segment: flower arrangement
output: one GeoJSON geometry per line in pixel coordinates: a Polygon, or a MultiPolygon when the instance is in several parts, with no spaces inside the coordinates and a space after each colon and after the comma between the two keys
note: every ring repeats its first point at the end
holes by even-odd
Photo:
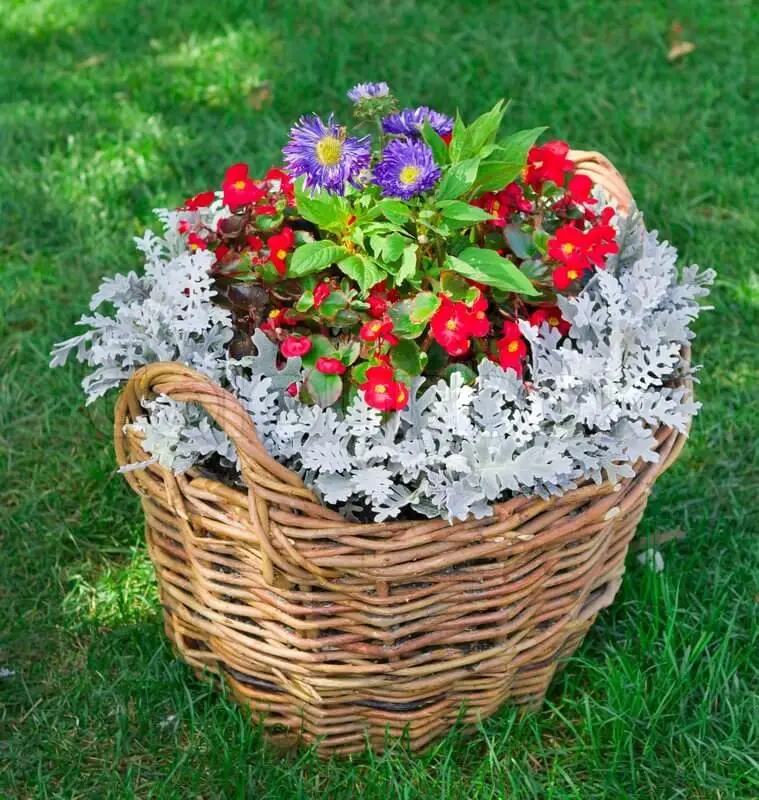
{"type": "MultiPolygon", "coordinates": [[[[652,430],[663,423],[684,430],[697,407],[673,381],[687,369],[680,355],[713,272],[688,268],[678,277],[673,249],[645,230],[638,212],[618,216],[601,189],[577,170],[565,141],[536,144],[543,127],[498,137],[506,106],[502,101],[468,125],[425,106],[400,110],[386,83],[360,84],[350,91],[358,129],[350,131],[330,117],[304,116],[292,127],[282,165],[255,179],[243,163],[228,168],[220,189],[196,194],[175,211],[162,211],[164,237],[149,233],[138,242],[146,257],[146,272],[105,280],[91,307],[110,301],[115,313],[82,318],[89,331],[56,347],[55,365],[73,351],[97,370],[84,381],[91,400],[127,379],[138,366],[158,360],[178,360],[197,368],[234,392],[248,409],[267,448],[346,515],[381,519],[407,512],[461,519],[491,513],[492,503],[511,493],[557,494],[587,479],[615,479],[629,474],[636,459],[654,459],[652,430]]],[[[138,422],[153,460],[179,471],[199,462],[235,463],[232,447],[202,413],[160,398],[145,403],[147,415],[138,422]]]]}

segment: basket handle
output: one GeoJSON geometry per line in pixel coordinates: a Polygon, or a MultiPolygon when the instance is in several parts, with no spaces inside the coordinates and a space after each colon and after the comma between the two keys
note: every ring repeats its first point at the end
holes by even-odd
{"type": "Polygon", "coordinates": [[[116,408],[115,437],[117,456],[120,465],[128,464],[123,426],[144,413],[140,404],[143,398],[164,395],[176,401],[199,403],[232,441],[240,460],[241,472],[246,484],[270,486],[283,484],[289,493],[318,502],[314,494],[305,487],[300,477],[275,460],[261,444],[250,416],[234,396],[194,369],[176,362],[158,362],[140,368],[129,380],[123,390],[116,408]]]}
{"type": "Polygon", "coordinates": [[[586,175],[604,188],[611,198],[613,204],[623,214],[628,214],[634,203],[632,195],[623,177],[609,160],[600,153],[593,151],[570,150],[567,157],[577,164],[577,173],[586,175]]]}
{"type": "MultiPolygon", "coordinates": [[[[298,475],[274,459],[261,444],[249,414],[234,396],[194,369],[176,362],[160,362],[141,367],[127,382],[117,401],[114,424],[114,443],[119,466],[131,463],[125,426],[144,413],[141,404],[142,398],[163,395],[180,402],[193,402],[202,406],[230,439],[238,454],[242,479],[248,490],[248,515],[261,547],[264,578],[270,586],[274,581],[274,567],[288,571],[289,561],[276,549],[281,548],[303,571],[303,575],[311,575],[321,582],[329,572],[312,564],[295,551],[273,526],[269,516],[269,504],[307,513],[310,518],[323,519],[328,526],[348,524],[341,515],[323,506],[314,492],[306,487],[298,475]]],[[[176,479],[170,471],[163,470],[170,502],[182,502],[176,491],[176,479]]],[[[141,494],[138,484],[129,472],[126,477],[136,490],[141,494]]],[[[182,508],[179,517],[187,517],[182,508]]]]}

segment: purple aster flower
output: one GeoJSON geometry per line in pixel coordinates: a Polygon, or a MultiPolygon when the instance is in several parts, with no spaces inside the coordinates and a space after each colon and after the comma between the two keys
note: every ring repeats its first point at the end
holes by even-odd
{"type": "Polygon", "coordinates": [[[382,188],[383,195],[407,200],[431,189],[440,177],[441,172],[434,160],[432,150],[422,141],[397,139],[391,141],[384,149],[381,160],[374,170],[374,182],[382,188]]]}
{"type": "Polygon", "coordinates": [[[344,194],[346,181],[358,187],[357,178],[360,172],[368,167],[371,159],[370,137],[359,138],[347,136],[345,129],[336,123],[331,114],[326,124],[316,115],[306,115],[291,129],[289,143],[282,149],[289,173],[294,176],[305,175],[305,187],[312,189],[321,188],[337,194],[344,194]]]}
{"type": "Polygon", "coordinates": [[[387,134],[404,135],[411,137],[419,137],[424,121],[427,120],[432,128],[441,136],[452,133],[454,123],[453,119],[426,106],[422,106],[415,109],[407,108],[398,113],[385,117],[382,122],[383,129],[387,134]]]}
{"type": "Polygon", "coordinates": [[[348,97],[353,103],[358,103],[364,100],[389,96],[389,87],[387,83],[383,82],[377,83],[359,83],[346,93],[348,97]]]}

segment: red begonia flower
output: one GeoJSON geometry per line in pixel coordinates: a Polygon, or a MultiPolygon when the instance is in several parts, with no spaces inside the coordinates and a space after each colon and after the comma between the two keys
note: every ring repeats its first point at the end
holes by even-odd
{"type": "Polygon", "coordinates": [[[305,355],[312,349],[312,341],[307,337],[294,334],[286,338],[280,346],[280,352],[287,358],[297,357],[305,355]]]}
{"type": "Polygon", "coordinates": [[[318,309],[320,306],[332,292],[332,286],[328,283],[321,281],[313,291],[313,306],[318,309]]]}
{"type": "Polygon", "coordinates": [[[240,163],[234,165],[227,170],[222,186],[223,194],[223,202],[232,209],[253,203],[265,197],[266,191],[255,184],[248,175],[248,165],[240,163]]]}
{"type": "Polygon", "coordinates": [[[530,324],[535,327],[539,327],[546,322],[550,327],[558,330],[561,335],[565,335],[569,331],[570,325],[563,317],[560,310],[557,306],[549,306],[536,309],[529,317],[530,324]]]}
{"type": "Polygon", "coordinates": [[[315,367],[320,373],[331,375],[340,375],[344,373],[348,367],[338,358],[322,356],[316,360],[315,367]]]}
{"type": "Polygon", "coordinates": [[[208,249],[208,243],[201,237],[194,233],[190,233],[188,237],[188,246],[190,250],[194,252],[198,250],[204,250],[208,249]]]}
{"type": "Polygon", "coordinates": [[[212,190],[211,191],[203,192],[185,200],[184,207],[189,210],[197,210],[208,206],[215,200],[215,194],[212,190]]]}

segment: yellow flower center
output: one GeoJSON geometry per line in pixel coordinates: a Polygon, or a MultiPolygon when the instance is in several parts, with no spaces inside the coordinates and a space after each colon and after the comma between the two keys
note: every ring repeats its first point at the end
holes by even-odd
{"type": "Polygon", "coordinates": [[[571,271],[568,271],[567,275],[570,280],[574,280],[578,278],[579,277],[578,273],[574,270],[569,270],[571,271]]]}
{"type": "Polygon", "coordinates": [[[333,136],[325,136],[316,144],[316,157],[323,166],[333,166],[339,163],[342,153],[343,144],[339,139],[333,136]]]}
{"type": "Polygon", "coordinates": [[[457,324],[456,320],[452,319],[451,319],[446,322],[446,327],[447,329],[452,331],[456,330],[457,326],[457,324]]]}
{"type": "Polygon", "coordinates": [[[379,332],[382,326],[382,324],[378,322],[376,322],[371,325],[371,331],[375,333],[379,332]]]}
{"type": "Polygon", "coordinates": [[[271,319],[275,319],[279,317],[282,313],[282,309],[273,309],[269,314],[269,318],[271,319]]]}
{"type": "Polygon", "coordinates": [[[396,399],[396,402],[401,403],[405,402],[406,398],[406,394],[405,391],[401,391],[398,395],[396,399]]]}
{"type": "Polygon", "coordinates": [[[402,184],[406,186],[414,184],[417,180],[420,174],[421,170],[418,166],[404,166],[399,173],[399,179],[402,184]]]}
{"type": "Polygon", "coordinates": [[[509,342],[509,343],[507,348],[509,352],[513,353],[517,351],[519,347],[519,344],[517,340],[509,342]]]}
{"type": "Polygon", "coordinates": [[[563,244],[561,248],[561,249],[564,253],[568,255],[572,253],[574,251],[575,247],[572,243],[566,242],[568,243],[563,244]]]}
{"type": "Polygon", "coordinates": [[[233,187],[239,190],[243,190],[246,186],[246,182],[243,180],[239,180],[233,183],[233,187]]]}
{"type": "Polygon", "coordinates": [[[482,320],[480,319],[484,319],[486,315],[485,314],[483,311],[480,311],[476,313],[476,318],[482,320]]]}
{"type": "Polygon", "coordinates": [[[287,251],[283,249],[281,249],[277,251],[276,255],[277,259],[281,260],[285,259],[287,255],[287,251]]]}
{"type": "Polygon", "coordinates": [[[549,317],[548,320],[547,320],[550,326],[555,327],[559,325],[559,319],[554,316],[555,317],[549,317]]]}
{"type": "Polygon", "coordinates": [[[375,387],[375,392],[379,394],[383,394],[387,392],[387,387],[384,385],[380,384],[375,387]]]}

